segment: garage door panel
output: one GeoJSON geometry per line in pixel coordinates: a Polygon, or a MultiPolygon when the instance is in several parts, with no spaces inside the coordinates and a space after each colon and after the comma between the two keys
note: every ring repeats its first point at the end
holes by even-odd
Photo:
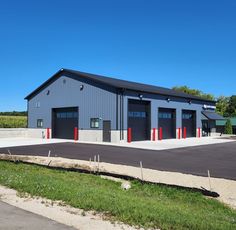
{"type": "Polygon", "coordinates": [[[150,138],[150,102],[148,101],[134,100],[129,100],[128,109],[128,127],[131,128],[132,132],[132,141],[149,140],[150,138]]]}
{"type": "Polygon", "coordinates": [[[69,139],[73,139],[74,137],[74,128],[77,127],[78,127],[78,109],[77,107],[74,107],[70,108],[61,108],[53,109],[53,120],[52,124],[53,130],[53,136],[54,138],[69,139]]]}
{"type": "Polygon", "coordinates": [[[159,108],[158,113],[158,127],[159,129],[162,128],[162,137],[163,139],[167,139],[176,138],[176,111],[175,109],[159,108]]]}
{"type": "MultiPolygon", "coordinates": [[[[182,113],[182,128],[183,130],[186,129],[186,137],[196,137],[196,111],[188,110],[183,110],[182,113]]],[[[184,135],[184,132],[183,133],[184,135]]]]}

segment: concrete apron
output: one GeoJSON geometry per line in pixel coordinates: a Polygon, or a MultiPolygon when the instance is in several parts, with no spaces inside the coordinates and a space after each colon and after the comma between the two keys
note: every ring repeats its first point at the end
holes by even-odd
{"type": "Polygon", "coordinates": [[[142,170],[138,167],[128,166],[101,162],[97,162],[78,160],[56,157],[29,156],[19,155],[14,155],[0,154],[0,160],[18,161],[52,167],[53,168],[76,169],[94,173],[101,172],[99,173],[111,174],[122,177],[125,176],[140,179],[147,182],[158,183],[162,184],[178,186],[182,187],[200,189],[204,189],[216,192],[220,195],[217,199],[235,209],[236,209],[236,181],[232,180],[217,178],[212,178],[180,173],[176,172],[172,172],[162,171],[144,168],[142,170]]]}

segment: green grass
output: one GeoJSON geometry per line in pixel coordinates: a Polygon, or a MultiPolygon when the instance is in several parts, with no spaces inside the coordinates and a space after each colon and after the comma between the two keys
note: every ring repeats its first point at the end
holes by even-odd
{"type": "Polygon", "coordinates": [[[213,199],[207,198],[201,194],[180,189],[148,184],[142,184],[137,181],[132,181],[132,188],[127,191],[121,190],[120,183],[103,179],[98,176],[73,172],[48,169],[43,167],[19,163],[15,164],[10,162],[0,161],[0,184],[13,188],[21,192],[25,192],[35,196],[39,196],[48,198],[52,200],[61,200],[74,207],[106,213],[112,220],[117,220],[131,225],[154,228],[169,229],[215,229],[236,229],[236,212],[213,199]]]}
{"type": "Polygon", "coordinates": [[[25,116],[0,116],[0,128],[25,128],[27,125],[27,117],[25,116]]]}

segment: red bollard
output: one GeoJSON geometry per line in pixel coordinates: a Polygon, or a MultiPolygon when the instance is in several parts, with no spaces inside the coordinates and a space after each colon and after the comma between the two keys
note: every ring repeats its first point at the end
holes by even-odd
{"type": "Polygon", "coordinates": [[[181,139],[181,128],[178,128],[178,139],[181,139]]]}
{"type": "Polygon", "coordinates": [[[163,136],[163,132],[162,127],[159,127],[159,140],[162,140],[163,136]]]}
{"type": "Polygon", "coordinates": [[[128,143],[131,143],[132,137],[132,132],[131,128],[128,128],[128,136],[127,134],[128,143]]]}
{"type": "Polygon", "coordinates": [[[184,129],[183,138],[186,139],[187,133],[186,127],[184,127],[184,129]]]}
{"type": "Polygon", "coordinates": [[[156,128],[153,128],[153,141],[157,140],[156,139],[156,128]]]}
{"type": "Polygon", "coordinates": [[[76,126],[74,129],[74,140],[77,141],[78,139],[78,128],[76,126]]]}
{"type": "Polygon", "coordinates": [[[201,135],[201,130],[202,129],[198,128],[198,136],[200,139],[201,135]]]}
{"type": "Polygon", "coordinates": [[[50,140],[50,128],[47,128],[47,136],[46,134],[48,140],[49,138],[50,140]]]}

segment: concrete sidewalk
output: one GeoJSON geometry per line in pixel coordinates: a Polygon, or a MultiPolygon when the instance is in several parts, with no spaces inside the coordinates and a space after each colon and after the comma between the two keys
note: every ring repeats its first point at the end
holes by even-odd
{"type": "Polygon", "coordinates": [[[163,150],[180,148],[197,146],[214,144],[218,144],[231,142],[236,140],[230,139],[223,137],[216,136],[214,137],[189,138],[183,139],[167,139],[159,141],[160,140],[154,141],[137,141],[129,143],[125,142],[117,143],[109,143],[99,142],[101,143],[83,142],[79,141],[79,143],[100,144],[104,145],[108,145],[122,147],[126,147],[142,149],[157,150],[163,150]]]}
{"type": "Polygon", "coordinates": [[[40,197],[24,196],[19,196],[16,190],[5,187],[0,185],[0,189],[1,199],[4,203],[0,202],[0,230],[17,230],[21,229],[28,230],[70,230],[74,229],[85,230],[89,230],[93,229],[100,230],[136,230],[136,228],[121,223],[115,222],[110,222],[109,220],[105,220],[102,213],[95,215],[93,211],[86,211],[63,204],[61,201],[54,201],[44,198],[40,197]]]}
{"type": "Polygon", "coordinates": [[[19,146],[25,146],[38,145],[45,144],[58,143],[69,142],[73,142],[72,140],[56,139],[47,139],[37,138],[19,137],[15,137],[11,138],[0,138],[0,148],[10,147],[19,146]]]}
{"type": "MultiPolygon", "coordinates": [[[[94,142],[76,141],[76,143],[94,144],[98,145],[102,145],[122,147],[136,148],[140,149],[159,150],[164,150],[171,149],[188,147],[205,145],[225,143],[231,142],[236,140],[230,139],[223,137],[203,137],[202,138],[198,138],[176,139],[170,139],[158,141],[138,141],[129,143],[125,142],[116,143],[100,142],[94,142]]],[[[46,144],[59,143],[71,142],[71,143],[75,142],[74,140],[62,139],[44,139],[38,138],[18,137],[11,138],[0,138],[0,148],[14,147],[19,146],[26,146],[46,144]]]]}
{"type": "Polygon", "coordinates": [[[21,209],[16,207],[0,201],[0,229],[5,230],[17,230],[21,229],[28,230],[41,230],[45,229],[50,230],[73,230],[74,228],[61,224],[49,219],[35,214],[21,209]]]}

